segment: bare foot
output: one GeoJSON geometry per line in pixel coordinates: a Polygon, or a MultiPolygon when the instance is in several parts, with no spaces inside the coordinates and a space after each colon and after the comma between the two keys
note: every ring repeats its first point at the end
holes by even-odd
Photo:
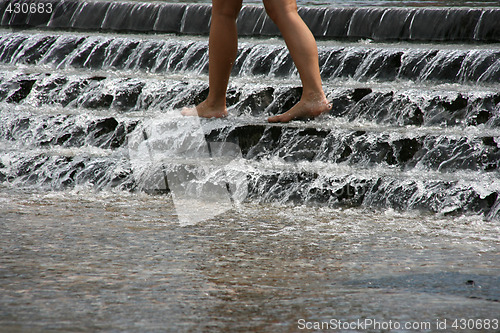
{"type": "Polygon", "coordinates": [[[289,110],[282,114],[274,116],[268,118],[268,122],[274,123],[275,122],[281,122],[285,123],[295,119],[309,119],[317,117],[321,114],[330,110],[332,106],[325,98],[318,101],[311,101],[301,100],[294,106],[289,110]]]}
{"type": "Polygon", "coordinates": [[[228,114],[226,107],[220,108],[209,106],[207,102],[203,102],[197,106],[188,108],[186,107],[181,110],[181,114],[185,116],[197,116],[205,118],[222,118],[227,116],[228,114]]]}

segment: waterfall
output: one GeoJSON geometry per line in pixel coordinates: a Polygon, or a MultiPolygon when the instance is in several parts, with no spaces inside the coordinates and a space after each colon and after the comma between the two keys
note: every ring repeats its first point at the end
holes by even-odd
{"type": "MultiPolygon", "coordinates": [[[[299,13],[316,37],[345,39],[368,38],[376,40],[450,41],[468,41],[499,42],[500,28],[497,23],[500,18],[500,9],[496,8],[473,9],[469,8],[414,8],[410,7],[400,8],[332,8],[300,8],[299,13]]],[[[63,1],[44,0],[40,3],[49,3],[53,9],[50,13],[44,11],[42,16],[38,13],[17,13],[3,11],[1,26],[21,28],[29,27],[109,31],[146,32],[172,32],[186,34],[207,34],[209,29],[211,9],[208,5],[196,4],[156,3],[61,0],[63,1]]],[[[279,30],[265,14],[262,7],[244,6],[240,14],[238,24],[239,34],[247,36],[274,36],[279,34],[279,30]]],[[[10,0],[1,0],[0,8],[6,8],[10,0]]]]}
{"type": "MultiPolygon", "coordinates": [[[[50,15],[15,14],[4,11],[0,41],[0,182],[14,186],[30,186],[50,190],[64,190],[78,185],[101,189],[114,188],[130,191],[174,191],[176,178],[196,179],[191,185],[177,184],[198,197],[206,187],[230,204],[234,193],[240,193],[239,201],[271,202],[425,210],[445,214],[480,214],[491,219],[499,219],[500,119],[500,51],[499,10],[495,8],[329,7],[300,8],[299,12],[318,39],[320,67],[327,96],[334,106],[329,115],[313,121],[268,125],[265,117],[285,111],[300,99],[301,90],[297,72],[283,42],[273,37],[280,33],[260,6],[244,6],[237,25],[242,36],[228,92],[228,119],[201,120],[190,133],[177,109],[198,103],[207,96],[208,48],[206,37],[210,22],[210,6],[199,4],[173,4],[157,2],[43,1],[55,8],[50,15]],[[186,145],[192,131],[202,145],[194,156],[181,155],[173,147],[186,145]],[[211,169],[225,154],[206,155],[206,151],[237,151],[234,162],[224,169],[211,169]],[[156,152],[154,173],[149,168],[145,151],[136,151],[146,143],[156,152]],[[207,168],[200,174],[194,166],[207,168]],[[169,174],[174,181],[164,184],[169,174]]],[[[0,7],[6,8],[8,1],[0,1],[0,7]]]]}
{"type": "MultiPolygon", "coordinates": [[[[115,68],[162,72],[166,70],[206,73],[208,69],[207,42],[183,41],[179,39],[137,39],[126,37],[92,36],[86,37],[66,34],[58,37],[46,33],[28,34],[11,33],[1,36],[0,58],[4,63],[55,64],[58,68],[77,67],[100,69],[115,68]]],[[[417,81],[428,81],[495,83],[500,81],[500,53],[498,49],[440,49],[432,47],[404,46],[379,47],[375,45],[347,47],[342,46],[320,47],[320,60],[322,76],[326,79],[349,77],[359,80],[380,79],[388,80],[405,79],[417,81]]],[[[252,43],[241,43],[233,71],[234,75],[259,74],[277,76],[289,76],[295,73],[294,65],[285,47],[270,44],[256,45],[252,43]]]]}

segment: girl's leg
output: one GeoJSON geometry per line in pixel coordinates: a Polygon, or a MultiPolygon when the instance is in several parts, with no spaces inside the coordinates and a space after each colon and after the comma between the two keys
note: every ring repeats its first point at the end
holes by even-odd
{"type": "Polygon", "coordinates": [[[212,13],[209,42],[209,94],[206,100],[194,108],[186,108],[181,111],[183,115],[199,116],[208,118],[215,117],[223,117],[227,116],[226,100],[226,93],[230,75],[233,65],[237,55],[237,46],[238,40],[236,22],[238,15],[242,5],[242,0],[212,0],[212,13]]]}
{"type": "Polygon", "coordinates": [[[298,70],[303,86],[303,91],[301,99],[299,103],[283,114],[269,118],[269,122],[287,122],[293,119],[304,118],[313,118],[329,110],[331,106],[328,102],[323,91],[320,73],[317,46],[314,37],[309,29],[297,12],[296,0],[263,0],[266,11],[271,19],[274,21],[280,30],[290,52],[292,58],[298,70]]]}

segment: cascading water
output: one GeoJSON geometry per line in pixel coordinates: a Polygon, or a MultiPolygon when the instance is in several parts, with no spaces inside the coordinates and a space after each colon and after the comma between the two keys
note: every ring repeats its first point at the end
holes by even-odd
{"type": "MultiPolygon", "coordinates": [[[[275,40],[245,40],[240,44],[229,95],[231,118],[222,121],[218,133],[208,129],[206,135],[222,141],[236,136],[247,161],[255,164],[249,179],[249,196],[260,201],[269,201],[361,205],[408,209],[416,208],[438,212],[468,212],[498,218],[498,130],[500,66],[500,49],[494,44],[376,44],[366,41],[345,44],[334,41],[319,41],[321,73],[325,81],[325,89],[334,106],[329,117],[311,122],[282,125],[265,125],[264,116],[282,112],[298,101],[297,73],[284,44],[275,40]]],[[[4,33],[0,39],[0,59],[5,70],[1,78],[0,95],[3,101],[1,138],[17,149],[3,154],[2,179],[12,183],[30,183],[57,188],[88,182],[95,183],[100,187],[140,188],[126,159],[127,136],[144,117],[194,104],[202,100],[207,92],[207,84],[196,76],[208,74],[207,40],[196,37],[126,35],[21,31],[4,33]],[[93,156],[60,156],[48,151],[60,147],[94,147],[100,150],[98,167],[93,156]],[[33,106],[45,111],[33,113],[33,106]]],[[[75,12],[80,12],[89,6],[110,6],[102,15],[115,18],[121,3],[81,3],[75,12]]],[[[332,9],[305,9],[303,16],[322,14],[324,25],[311,28],[320,32],[334,23],[326,16],[332,9]]],[[[190,10],[206,13],[205,6],[165,5],[160,10],[183,11],[182,21],[190,10]]],[[[419,11],[400,8],[398,12],[407,11],[406,17],[414,17],[405,38],[412,40],[419,28],[415,20],[419,11]]],[[[346,37],[361,29],[358,16],[363,9],[353,10],[346,37]]],[[[151,4],[124,4],[126,11],[153,10],[151,4]]],[[[384,11],[379,20],[379,28],[391,10],[366,9],[363,17],[384,11]]],[[[246,6],[241,15],[262,16],[261,8],[246,6]]],[[[86,16],[71,15],[65,26],[76,28],[75,20],[84,20],[86,16]]],[[[444,14],[442,9],[429,12],[432,17],[444,14]]],[[[485,23],[478,16],[474,30],[485,23]]],[[[492,9],[480,9],[483,13],[496,14],[492,9]]],[[[429,33],[428,40],[442,38],[429,33]]],[[[82,28],[93,28],[91,22],[82,28]]]]}

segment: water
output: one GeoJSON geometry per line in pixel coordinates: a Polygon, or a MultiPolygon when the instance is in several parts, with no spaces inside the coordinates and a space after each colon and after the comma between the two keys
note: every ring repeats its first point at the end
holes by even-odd
{"type": "Polygon", "coordinates": [[[335,209],[294,206],[245,204],[217,217],[193,226],[179,226],[171,197],[106,191],[95,193],[85,189],[51,193],[10,189],[3,187],[1,198],[2,247],[1,272],[2,278],[1,319],[3,332],[24,331],[210,331],[281,332],[298,331],[298,320],[317,321],[335,319],[346,321],[369,318],[381,321],[430,322],[460,318],[497,318],[500,298],[498,225],[478,218],[450,218],[390,211],[381,212],[365,209],[335,209]]]}
{"type": "MultiPolygon", "coordinates": [[[[267,124],[267,116],[285,111],[300,98],[300,81],[283,42],[258,8],[246,8],[239,23],[242,34],[228,93],[229,118],[200,121],[179,116],[179,108],[200,102],[207,94],[207,7],[122,3],[61,6],[69,11],[48,17],[4,15],[0,41],[0,332],[102,331],[117,332],[297,332],[309,325],[344,322],[413,323],[415,330],[401,328],[392,331],[452,331],[456,319],[471,319],[474,325],[486,322],[494,332],[500,311],[500,176],[500,56],[497,2],[299,1],[300,6],[314,6],[301,12],[318,38],[321,71],[327,96],[334,106],[330,114],[311,121],[296,121],[289,124],[267,124]]],[[[339,331],[389,331],[387,327],[363,326],[339,331]]]]}

